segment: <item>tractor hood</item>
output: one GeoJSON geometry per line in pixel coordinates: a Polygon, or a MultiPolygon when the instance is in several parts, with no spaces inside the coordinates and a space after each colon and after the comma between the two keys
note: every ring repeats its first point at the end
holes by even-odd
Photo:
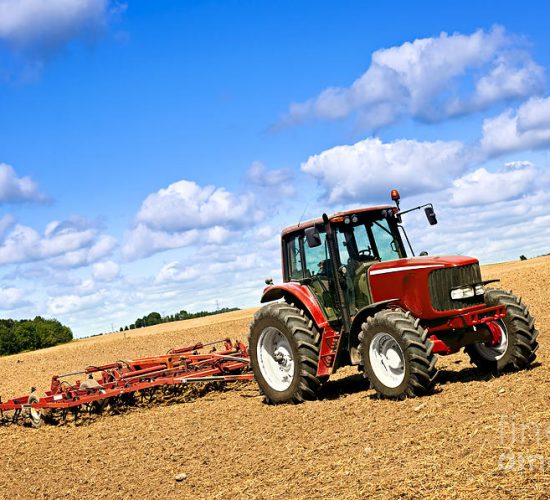
{"type": "Polygon", "coordinates": [[[461,266],[478,263],[477,258],[462,256],[426,256],[424,257],[418,257],[406,258],[376,263],[369,267],[369,275],[374,276],[380,274],[384,274],[405,271],[412,271],[418,269],[432,269],[461,266]]]}
{"type": "Polygon", "coordinates": [[[481,281],[478,260],[472,257],[454,256],[444,256],[434,257],[426,256],[393,260],[374,264],[369,267],[368,274],[372,295],[374,302],[396,299],[402,308],[409,311],[416,317],[428,320],[435,319],[454,314],[454,309],[461,309],[469,304],[460,305],[457,301],[451,301],[450,292],[452,287],[464,284],[470,284],[474,281],[481,281]],[[430,276],[434,277],[430,282],[430,276]]]}

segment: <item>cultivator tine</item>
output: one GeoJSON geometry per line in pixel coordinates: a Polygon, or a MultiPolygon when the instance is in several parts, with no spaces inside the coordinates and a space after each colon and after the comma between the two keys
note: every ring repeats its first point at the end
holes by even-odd
{"type": "Polygon", "coordinates": [[[22,409],[16,409],[13,416],[12,421],[12,423],[16,424],[19,420],[22,413],[22,409]]]}

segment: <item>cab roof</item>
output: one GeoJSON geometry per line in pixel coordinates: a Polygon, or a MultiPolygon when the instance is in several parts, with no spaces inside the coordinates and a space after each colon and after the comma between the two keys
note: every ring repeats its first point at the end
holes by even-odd
{"type": "MultiPolygon", "coordinates": [[[[354,209],[335,213],[329,216],[330,221],[338,222],[336,219],[342,218],[346,216],[355,214],[357,215],[372,212],[390,209],[391,210],[396,207],[393,205],[380,205],[382,206],[367,207],[354,209]]],[[[317,225],[323,224],[322,218],[316,218],[285,228],[282,232],[282,237],[305,229],[317,225]]]]}

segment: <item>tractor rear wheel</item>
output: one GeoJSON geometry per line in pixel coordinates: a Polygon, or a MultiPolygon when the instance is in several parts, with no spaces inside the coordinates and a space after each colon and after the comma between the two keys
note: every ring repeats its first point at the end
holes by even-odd
{"type": "Polygon", "coordinates": [[[506,309],[506,317],[493,323],[500,329],[501,339],[497,345],[478,343],[466,346],[465,351],[469,356],[472,363],[483,371],[497,374],[507,369],[524,369],[534,361],[538,347],[537,337],[538,333],[534,324],[534,318],[529,314],[528,307],[517,297],[510,292],[498,289],[490,289],[485,292],[485,303],[489,306],[505,305],[506,309]]]}
{"type": "Polygon", "coordinates": [[[432,353],[433,344],[428,338],[427,330],[420,326],[420,321],[412,316],[410,312],[399,310],[385,309],[368,318],[362,326],[362,330],[359,334],[360,344],[359,348],[364,366],[365,373],[374,388],[380,396],[395,399],[400,399],[423,395],[430,392],[433,388],[438,371],[435,367],[437,356],[432,353]]]}
{"type": "Polygon", "coordinates": [[[319,355],[320,334],[313,322],[303,311],[292,304],[277,302],[266,305],[256,313],[250,327],[249,349],[254,376],[268,403],[300,403],[306,400],[315,400],[322,383],[316,375],[319,355]]]}

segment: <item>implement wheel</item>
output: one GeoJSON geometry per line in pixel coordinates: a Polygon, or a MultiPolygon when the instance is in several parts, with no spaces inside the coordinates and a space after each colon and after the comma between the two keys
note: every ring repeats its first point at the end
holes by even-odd
{"type": "Polygon", "coordinates": [[[305,315],[304,311],[291,304],[280,302],[266,305],[256,313],[250,328],[249,347],[252,366],[255,378],[268,403],[300,403],[306,400],[315,400],[321,385],[321,380],[316,376],[319,353],[320,334],[313,322],[305,315]]]}
{"type": "MultiPolygon", "coordinates": [[[[41,409],[34,408],[30,407],[32,408],[28,408],[28,414],[29,420],[32,426],[32,427],[36,428],[40,427],[43,423],[43,415],[41,409]]],[[[39,398],[36,393],[32,392],[29,396],[28,400],[28,404],[35,404],[39,402],[39,398]]]]}
{"type": "Polygon", "coordinates": [[[359,349],[364,367],[365,373],[374,388],[380,396],[388,398],[399,399],[423,395],[430,392],[433,388],[438,371],[435,367],[437,357],[432,352],[433,344],[427,337],[427,332],[409,312],[388,309],[380,311],[363,323],[359,338],[360,344],[359,349]]]}
{"type": "Polygon", "coordinates": [[[465,351],[469,356],[472,363],[477,366],[480,370],[497,374],[508,369],[523,369],[527,367],[535,360],[538,347],[537,337],[538,333],[534,324],[534,319],[530,314],[526,305],[517,297],[511,293],[498,289],[490,289],[485,292],[485,303],[489,306],[504,305],[506,309],[506,316],[501,320],[495,321],[493,327],[500,330],[500,341],[495,345],[488,343],[477,343],[466,346],[465,351]]]}

